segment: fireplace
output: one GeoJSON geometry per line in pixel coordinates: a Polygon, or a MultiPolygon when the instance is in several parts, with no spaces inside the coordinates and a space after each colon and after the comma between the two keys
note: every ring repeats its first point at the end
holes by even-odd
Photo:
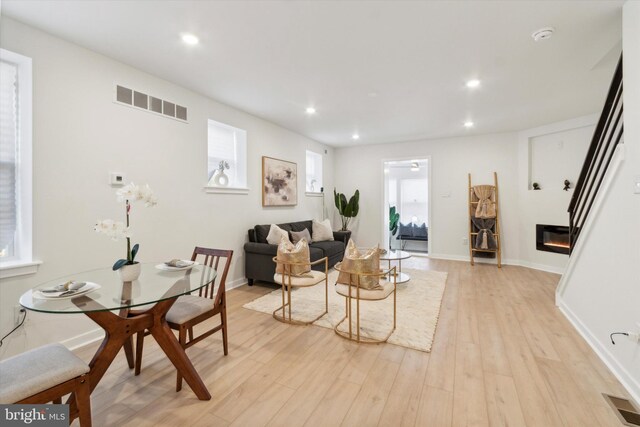
{"type": "Polygon", "coordinates": [[[569,227],[567,226],[536,224],[536,246],[537,250],[564,254],[569,254],[570,252],[569,227]]]}

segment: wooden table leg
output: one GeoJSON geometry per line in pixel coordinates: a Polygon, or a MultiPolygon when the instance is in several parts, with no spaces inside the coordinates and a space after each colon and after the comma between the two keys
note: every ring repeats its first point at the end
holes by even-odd
{"type": "Polygon", "coordinates": [[[134,367],[134,358],[133,351],[132,336],[128,336],[130,337],[124,341],[123,347],[129,368],[129,369],[133,369],[134,367]]]}
{"type": "Polygon", "coordinates": [[[169,358],[180,374],[186,381],[196,395],[201,400],[210,400],[211,396],[203,382],[187,356],[184,350],[180,345],[175,336],[164,319],[156,323],[149,329],[152,335],[167,356],[169,358]]]}
{"type": "MultiPolygon", "coordinates": [[[[109,311],[92,311],[88,310],[84,313],[105,330],[105,338],[89,364],[90,370],[88,376],[91,393],[98,384],[117,355],[120,349],[131,343],[132,336],[138,332],[149,330],[167,356],[189,385],[200,400],[210,400],[211,396],[186,354],[169,327],[165,319],[166,314],[178,297],[159,302],[151,308],[134,316],[122,317],[109,311]]],[[[71,422],[80,415],[73,393],[66,402],[69,406],[71,422]]],[[[77,301],[85,304],[85,310],[90,305],[97,305],[94,301],[87,299],[82,300],[78,297],[77,301]]]]}
{"type": "MultiPolygon", "coordinates": [[[[131,335],[124,343],[123,349],[128,363],[129,369],[134,369],[134,357],[132,339],[131,335]]],[[[121,303],[126,304],[130,303],[131,299],[132,289],[132,281],[124,282],[123,281],[123,285],[121,295],[121,303]]],[[[129,308],[125,308],[120,310],[119,316],[123,318],[127,318],[129,314],[129,308]]]]}

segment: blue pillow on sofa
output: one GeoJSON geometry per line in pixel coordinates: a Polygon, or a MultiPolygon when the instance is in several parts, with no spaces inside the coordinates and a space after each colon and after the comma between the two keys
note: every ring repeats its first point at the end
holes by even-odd
{"type": "Polygon", "coordinates": [[[414,224],[413,227],[413,236],[416,237],[428,239],[428,230],[425,222],[420,226],[414,224]]]}
{"type": "Polygon", "coordinates": [[[412,224],[410,223],[405,225],[405,224],[400,223],[399,226],[399,233],[398,233],[400,237],[411,237],[412,235],[412,224]]]}

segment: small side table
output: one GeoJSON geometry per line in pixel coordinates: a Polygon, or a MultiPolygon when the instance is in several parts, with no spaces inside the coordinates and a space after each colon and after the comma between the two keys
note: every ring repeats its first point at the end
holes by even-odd
{"type": "MultiPolygon", "coordinates": [[[[407,252],[397,249],[399,250],[387,250],[387,252],[383,254],[380,254],[380,261],[388,261],[388,267],[390,270],[392,261],[397,261],[398,265],[396,275],[396,283],[404,283],[410,281],[410,276],[407,274],[402,272],[401,263],[402,259],[407,259],[411,257],[411,254],[407,252]]],[[[391,279],[389,276],[389,280],[391,279]]]]}

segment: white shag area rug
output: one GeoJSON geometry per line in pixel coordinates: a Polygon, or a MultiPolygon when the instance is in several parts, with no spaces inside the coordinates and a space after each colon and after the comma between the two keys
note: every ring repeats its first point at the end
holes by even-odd
{"type": "MultiPolygon", "coordinates": [[[[405,270],[411,277],[410,281],[397,285],[397,328],[388,340],[389,343],[426,352],[430,351],[435,333],[447,276],[447,272],[412,270],[405,270]]],[[[360,317],[361,335],[379,339],[384,338],[392,327],[393,319],[393,294],[384,301],[360,301],[360,317]]],[[[308,321],[318,316],[324,309],[324,282],[308,288],[292,288],[292,317],[297,320],[308,321]]],[[[332,270],[329,274],[329,313],[316,321],[314,325],[332,329],[345,315],[345,298],[335,292],[334,285],[339,272],[332,270]]],[[[280,288],[246,304],[244,308],[270,314],[282,304],[282,292],[280,288]]],[[[353,330],[355,330],[356,301],[352,300],[353,330]]],[[[348,330],[348,324],[345,320],[339,330],[348,330]]]]}

